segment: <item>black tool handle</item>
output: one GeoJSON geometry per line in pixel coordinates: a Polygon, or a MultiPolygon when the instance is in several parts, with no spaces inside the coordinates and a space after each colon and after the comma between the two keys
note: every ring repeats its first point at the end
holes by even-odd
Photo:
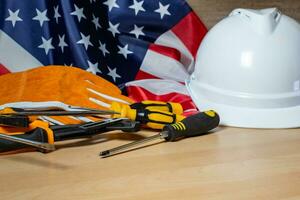
{"type": "Polygon", "coordinates": [[[138,121],[134,121],[127,119],[125,119],[121,121],[116,124],[115,124],[111,126],[106,127],[105,130],[106,131],[120,130],[124,132],[135,132],[140,131],[141,127],[141,123],[138,121]]]}
{"type": "Polygon", "coordinates": [[[65,125],[51,126],[52,131],[53,129],[54,135],[54,139],[55,141],[59,141],[77,138],[86,137],[87,137],[105,132],[117,130],[120,130],[124,132],[135,132],[139,131],[141,127],[141,123],[137,121],[133,121],[128,119],[125,119],[118,121],[104,125],[100,123],[89,122],[82,125],[65,125]]]}
{"type": "MultiPolygon", "coordinates": [[[[39,142],[46,143],[48,142],[48,138],[47,134],[44,129],[39,128],[37,128],[33,130],[32,131],[21,134],[13,135],[13,136],[25,139],[39,142]]],[[[0,139],[0,152],[3,152],[17,150],[22,148],[29,147],[28,145],[3,139],[0,139]]]]}
{"type": "Polygon", "coordinates": [[[147,100],[145,101],[139,102],[131,104],[130,107],[131,109],[142,110],[146,110],[144,109],[151,110],[159,110],[164,111],[171,112],[175,114],[182,114],[183,110],[183,109],[180,103],[169,102],[155,101],[147,100]]]}
{"type": "Polygon", "coordinates": [[[91,133],[79,127],[70,127],[70,128],[63,129],[65,128],[53,130],[54,136],[54,140],[55,142],[60,141],[72,139],[78,138],[85,137],[92,135],[93,134],[89,134],[91,133]]]}
{"type": "Polygon", "coordinates": [[[1,125],[17,127],[28,127],[30,122],[29,117],[21,115],[0,115],[0,123],[1,125]]]}
{"type": "Polygon", "coordinates": [[[167,137],[165,137],[166,142],[167,141],[175,141],[181,138],[186,137],[200,136],[215,128],[219,125],[220,120],[219,115],[215,112],[211,110],[210,111],[202,112],[196,114],[188,117],[179,122],[175,123],[176,124],[166,125],[162,130],[167,132],[167,137]]]}

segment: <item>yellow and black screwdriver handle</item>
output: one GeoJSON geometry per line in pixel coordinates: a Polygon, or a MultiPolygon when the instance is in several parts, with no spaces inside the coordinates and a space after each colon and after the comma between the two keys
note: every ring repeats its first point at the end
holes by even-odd
{"type": "Polygon", "coordinates": [[[215,128],[219,125],[220,121],[220,117],[219,116],[215,111],[211,110],[203,112],[200,112],[194,115],[188,117],[179,122],[175,123],[176,124],[167,125],[163,128],[162,133],[167,133],[167,136],[163,138],[167,141],[174,141],[187,137],[199,136],[205,134],[209,131],[215,128]]]}
{"type": "Polygon", "coordinates": [[[136,110],[135,119],[137,121],[139,121],[149,127],[155,129],[159,129],[161,130],[165,125],[169,124],[173,124],[182,120],[186,117],[185,116],[179,115],[165,111],[155,110],[151,110],[145,109],[143,110],[136,110]]]}
{"type": "Polygon", "coordinates": [[[180,114],[179,115],[183,113],[183,109],[180,103],[170,102],[157,101],[153,101],[147,100],[148,101],[143,101],[131,104],[130,107],[131,109],[142,110],[146,109],[151,110],[157,110],[169,112],[176,114],[180,114]]]}
{"type": "MultiPolygon", "coordinates": [[[[36,121],[31,122],[28,127],[24,128],[20,127],[16,128],[17,127],[9,127],[1,126],[0,129],[0,133],[22,138],[25,139],[39,142],[44,143],[54,144],[54,135],[53,131],[49,128],[49,123],[38,120],[34,120],[36,121]]],[[[10,141],[4,139],[0,139],[0,152],[4,152],[17,150],[18,149],[28,148],[28,146],[24,144],[19,143],[10,141]]]]}
{"type": "Polygon", "coordinates": [[[164,126],[168,124],[172,124],[180,121],[185,118],[184,116],[165,111],[154,109],[132,109],[129,105],[121,104],[116,102],[112,102],[111,106],[111,110],[112,110],[117,112],[121,114],[116,114],[111,117],[116,118],[129,118],[129,119],[134,121],[138,121],[153,129],[159,129],[161,130],[164,126]]]}

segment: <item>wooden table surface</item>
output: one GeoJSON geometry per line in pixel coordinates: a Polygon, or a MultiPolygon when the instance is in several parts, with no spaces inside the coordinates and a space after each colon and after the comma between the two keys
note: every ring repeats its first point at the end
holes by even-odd
{"type": "Polygon", "coordinates": [[[164,143],[157,141],[150,146],[104,159],[98,157],[99,152],[155,133],[145,131],[138,135],[113,132],[90,139],[68,141],[57,145],[58,150],[52,153],[44,154],[37,152],[30,152],[0,157],[0,191],[1,199],[81,199],[163,199],[203,199],[207,200],[226,199],[287,199],[291,200],[300,199],[300,129],[278,130],[264,130],[231,128],[225,127],[218,130],[211,134],[200,137],[189,138],[175,143],[164,143]]]}

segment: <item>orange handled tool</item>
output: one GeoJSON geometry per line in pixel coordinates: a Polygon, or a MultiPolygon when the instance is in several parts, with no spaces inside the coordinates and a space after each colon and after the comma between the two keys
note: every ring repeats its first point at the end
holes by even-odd
{"type": "Polygon", "coordinates": [[[50,128],[48,123],[38,120],[36,120],[31,123],[30,123],[28,127],[17,127],[19,128],[13,127],[0,127],[0,152],[4,152],[19,149],[28,147],[28,145],[31,146],[35,147],[44,151],[51,151],[55,150],[54,143],[54,134],[52,130],[50,128]]]}

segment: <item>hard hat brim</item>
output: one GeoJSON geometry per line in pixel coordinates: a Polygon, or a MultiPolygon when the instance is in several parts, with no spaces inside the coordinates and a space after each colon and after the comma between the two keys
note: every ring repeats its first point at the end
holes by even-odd
{"type": "Polygon", "coordinates": [[[296,128],[300,127],[300,106],[296,106],[277,108],[257,108],[245,107],[229,105],[222,103],[216,102],[208,98],[203,94],[206,92],[202,92],[192,84],[190,79],[186,79],[186,86],[191,97],[199,110],[208,110],[212,109],[216,111],[220,116],[221,121],[220,124],[227,126],[247,128],[296,128]]]}

